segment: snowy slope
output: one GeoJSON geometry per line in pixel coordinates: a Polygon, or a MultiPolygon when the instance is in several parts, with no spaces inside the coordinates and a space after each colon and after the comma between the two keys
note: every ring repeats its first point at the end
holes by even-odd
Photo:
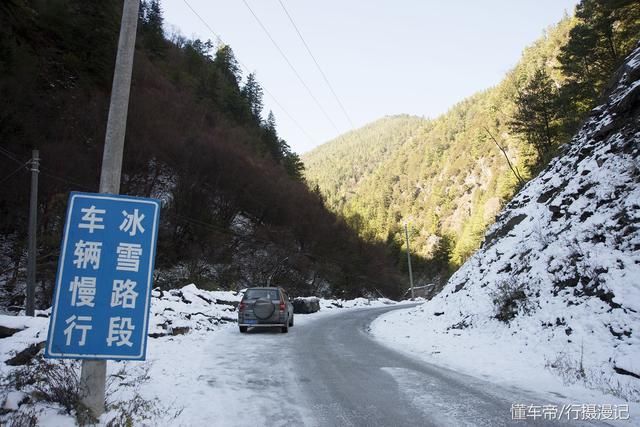
{"type": "Polygon", "coordinates": [[[434,363],[441,363],[479,375],[539,390],[584,397],[601,395],[623,401],[640,401],[640,46],[629,57],[617,76],[617,83],[604,104],[594,110],[580,131],[557,158],[536,178],[529,182],[505,208],[487,234],[483,245],[450,280],[440,294],[423,305],[407,312],[390,313],[374,323],[373,331],[381,340],[419,355],[434,363]]]}

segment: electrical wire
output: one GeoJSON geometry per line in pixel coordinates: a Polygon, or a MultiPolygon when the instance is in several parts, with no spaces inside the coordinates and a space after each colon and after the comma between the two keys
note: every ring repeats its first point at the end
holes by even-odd
{"type": "MultiPolygon", "coordinates": [[[[266,87],[262,86],[263,90],[285,114],[296,127],[314,144],[316,144],[315,139],[310,135],[278,100],[266,87]]],[[[226,44],[219,34],[217,34],[198,12],[195,10],[187,0],[182,0],[186,5],[193,13],[202,23],[215,37],[219,44],[226,44]]],[[[236,58],[241,67],[243,68],[246,73],[250,73],[249,68],[240,60],[236,58]]]]}
{"type": "Polygon", "coordinates": [[[311,50],[294,21],[292,17],[284,5],[283,0],[278,0],[280,5],[287,16],[292,25],[306,49],[308,53],[313,60],[316,66],[333,95],[344,114],[353,129],[354,126],[353,123],[343,104],[339,98],[336,93],[324,72],[313,54],[311,50]]]}
{"type": "Polygon", "coordinates": [[[88,191],[95,192],[97,188],[91,188],[85,185],[72,181],[60,176],[47,172],[41,168],[41,169],[40,173],[45,176],[76,187],[80,189],[83,189],[88,191]]]}
{"type": "MultiPolygon", "coordinates": [[[[69,180],[65,178],[50,172],[47,172],[48,168],[44,168],[40,164],[40,173],[51,178],[74,186],[89,191],[95,191],[95,188],[91,188],[73,181],[69,180]]],[[[10,174],[1,180],[0,181],[1,184],[8,179],[31,162],[31,159],[24,163],[17,159],[18,156],[11,152],[1,147],[0,148],[0,154],[2,154],[8,158],[21,165],[20,168],[10,174]]]]}
{"type": "Polygon", "coordinates": [[[331,124],[339,134],[339,130],[333,121],[327,113],[301,76],[280,47],[267,29],[262,22],[248,4],[246,0],[242,0],[245,5],[263,30],[292,70],[298,79],[305,88],[325,117],[331,124]]]}
{"type": "Polygon", "coordinates": [[[22,165],[17,169],[5,177],[1,180],[0,179],[0,184],[4,183],[7,180],[22,170],[26,170],[25,167],[31,162],[29,161],[28,161],[22,165]]]}
{"type": "Polygon", "coordinates": [[[23,164],[23,161],[22,161],[17,158],[18,156],[2,147],[0,147],[0,154],[2,154],[6,157],[10,159],[18,164],[23,164]]]}

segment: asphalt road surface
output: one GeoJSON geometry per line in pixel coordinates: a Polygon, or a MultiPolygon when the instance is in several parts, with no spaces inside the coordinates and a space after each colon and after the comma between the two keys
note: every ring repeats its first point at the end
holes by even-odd
{"type": "MultiPolygon", "coordinates": [[[[542,405],[552,403],[518,389],[503,387],[440,367],[428,364],[393,350],[376,342],[368,332],[369,324],[380,314],[400,307],[384,307],[364,310],[352,310],[319,319],[290,329],[288,350],[294,353],[288,358],[296,384],[295,400],[306,409],[301,421],[294,416],[288,421],[321,426],[480,426],[528,425],[523,421],[513,422],[510,409],[513,403],[542,405]]],[[[531,425],[560,425],[558,421],[537,421],[531,425]]]]}

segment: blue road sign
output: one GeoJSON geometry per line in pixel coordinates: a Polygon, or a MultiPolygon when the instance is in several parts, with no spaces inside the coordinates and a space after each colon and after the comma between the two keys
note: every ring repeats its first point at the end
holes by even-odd
{"type": "Polygon", "coordinates": [[[45,356],[54,358],[140,360],[145,359],[153,271],[157,238],[160,205],[159,200],[116,195],[72,192],[69,199],[56,283],[45,356]]]}

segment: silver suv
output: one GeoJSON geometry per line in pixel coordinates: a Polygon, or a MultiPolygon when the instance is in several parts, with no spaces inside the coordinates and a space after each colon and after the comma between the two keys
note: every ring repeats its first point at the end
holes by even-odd
{"type": "Polygon", "coordinates": [[[289,327],[293,326],[294,320],[293,305],[286,293],[282,288],[276,287],[254,287],[246,290],[242,299],[238,306],[238,322],[240,333],[246,332],[249,327],[270,327],[281,326],[281,333],[287,333],[289,327]]]}

